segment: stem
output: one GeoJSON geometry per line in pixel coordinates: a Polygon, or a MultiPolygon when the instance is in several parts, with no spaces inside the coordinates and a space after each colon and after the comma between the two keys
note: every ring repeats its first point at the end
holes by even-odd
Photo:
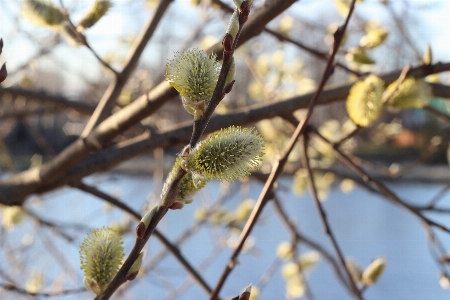
{"type": "Polygon", "coordinates": [[[314,202],[319,213],[324,231],[329,237],[337,255],[341,264],[344,268],[346,272],[351,289],[354,295],[359,299],[363,299],[360,291],[357,287],[350,272],[346,266],[344,256],[340,248],[329,224],[327,220],[327,216],[324,210],[318,197],[317,190],[314,181],[311,169],[307,152],[308,148],[308,136],[303,134],[302,162],[307,171],[307,180],[314,202]]]}
{"type": "Polygon", "coordinates": [[[299,136],[305,131],[307,122],[308,122],[312,115],[314,107],[324,88],[327,81],[332,73],[334,59],[347,27],[349,20],[354,8],[355,0],[353,0],[350,7],[349,13],[343,26],[339,28],[335,35],[335,41],[320,83],[318,88],[309,104],[307,114],[297,127],[289,142],[289,143],[282,156],[274,165],[271,173],[263,188],[256,204],[242,232],[237,246],[228,261],[218,281],[210,299],[215,300],[218,296],[226,280],[236,264],[237,258],[241,251],[246,240],[255,224],[265,205],[269,195],[272,191],[275,181],[282,172],[287,161],[288,157],[295,145],[299,136]]]}

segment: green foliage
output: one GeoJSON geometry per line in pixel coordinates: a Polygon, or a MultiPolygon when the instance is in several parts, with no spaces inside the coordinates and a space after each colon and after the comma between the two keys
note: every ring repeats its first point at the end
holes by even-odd
{"type": "Polygon", "coordinates": [[[370,75],[363,80],[354,84],[350,91],[346,102],[346,106],[349,116],[354,123],[363,127],[369,126],[373,122],[379,118],[383,108],[382,98],[384,89],[384,82],[378,77],[374,75],[370,75]]]}
{"type": "Polygon", "coordinates": [[[81,268],[84,272],[86,277],[90,279],[86,282],[88,288],[98,294],[99,291],[102,292],[112,278],[117,272],[122,262],[124,255],[122,238],[114,231],[110,228],[106,227],[93,229],[83,241],[80,247],[80,258],[81,268]]]}

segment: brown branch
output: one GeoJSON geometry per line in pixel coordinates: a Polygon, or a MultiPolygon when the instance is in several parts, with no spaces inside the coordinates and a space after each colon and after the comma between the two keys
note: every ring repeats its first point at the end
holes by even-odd
{"type": "MultiPolygon", "coordinates": [[[[0,182],[0,203],[9,204],[21,204],[28,195],[48,191],[71,182],[75,182],[92,173],[111,168],[121,162],[159,147],[164,147],[170,144],[187,144],[192,131],[192,123],[179,124],[177,128],[171,129],[161,133],[156,133],[151,136],[143,135],[130,141],[125,145],[120,145],[96,152],[87,159],[86,158],[92,150],[104,147],[111,139],[155,111],[168,99],[177,94],[174,89],[169,88],[168,83],[163,83],[106,120],[85,139],[78,140],[68,147],[50,162],[43,165],[39,168],[30,170],[14,175],[0,182]],[[83,159],[85,160],[70,170],[74,166],[83,159]]],[[[245,125],[264,119],[272,118],[307,107],[313,93],[294,97],[276,103],[260,104],[238,110],[226,115],[216,115],[211,118],[206,129],[205,133],[213,132],[221,128],[233,125],[245,125]]],[[[328,104],[345,99],[352,85],[351,83],[328,88],[323,91],[318,99],[317,104],[328,104]]],[[[443,72],[450,70],[450,63],[438,63],[433,65],[419,66],[411,69],[408,75],[421,78],[431,74],[443,72]]],[[[402,70],[398,70],[379,76],[388,84],[398,79],[402,70]]]]}
{"type": "MultiPolygon", "coordinates": [[[[111,141],[111,139],[154,112],[169,99],[178,93],[165,81],[114,115],[107,119],[94,129],[85,137],[80,138],[65,149],[51,161],[38,168],[26,171],[18,175],[11,176],[7,181],[10,182],[5,185],[0,180],[0,191],[4,191],[6,194],[0,193],[0,202],[7,204],[21,204],[28,195],[39,191],[43,191],[43,186],[54,184],[57,180],[61,178],[73,167],[88,156],[92,151],[101,149],[111,141]],[[13,188],[14,185],[21,187],[19,189],[13,188]],[[15,194],[20,190],[19,195],[15,194]]],[[[239,41],[245,41],[253,36],[252,34],[257,31],[276,16],[275,12],[281,12],[280,9],[287,9],[295,0],[283,1],[277,0],[259,9],[257,15],[251,18],[246,22],[252,24],[251,31],[247,30],[247,25],[242,32],[245,38],[240,37],[239,41]]],[[[187,137],[191,134],[190,125],[188,130],[187,137]]],[[[81,177],[74,180],[79,181],[81,177]]]]}
{"type": "Polygon", "coordinates": [[[310,165],[309,157],[307,152],[308,150],[308,135],[303,135],[302,144],[302,159],[303,165],[306,169],[307,173],[307,182],[316,207],[319,213],[323,228],[326,235],[328,235],[341,264],[347,274],[347,278],[350,285],[351,290],[358,299],[362,299],[362,295],[355,282],[349,270],[346,265],[344,256],[339,246],[331,228],[328,222],[326,213],[324,210],[318,197],[317,190],[313,177],[313,174],[310,165]]]}
{"type": "Polygon", "coordinates": [[[0,98],[7,94],[9,94],[14,97],[19,97],[17,96],[25,97],[27,101],[32,101],[40,103],[40,104],[49,105],[62,109],[72,109],[82,114],[90,115],[94,112],[95,107],[86,103],[79,101],[67,99],[66,97],[57,95],[52,95],[45,92],[39,91],[34,91],[18,87],[10,87],[6,88],[0,87],[0,98]]]}
{"type": "Polygon", "coordinates": [[[256,204],[242,232],[237,246],[228,261],[219,279],[210,299],[215,300],[218,296],[225,282],[237,263],[237,259],[241,251],[246,240],[257,221],[257,220],[269,198],[269,194],[272,192],[275,181],[282,172],[287,161],[288,157],[295,145],[299,136],[305,131],[308,122],[313,113],[314,107],[322,92],[326,83],[333,71],[334,58],[338,50],[344,34],[347,28],[348,23],[354,7],[355,0],[353,0],[350,7],[349,13],[345,21],[344,25],[337,30],[334,36],[335,40],[325,69],[322,76],[319,86],[308,106],[308,110],[305,116],[297,127],[281,157],[274,165],[268,179],[265,184],[256,204]]]}
{"type": "Polygon", "coordinates": [[[37,292],[35,293],[29,292],[22,288],[20,288],[12,284],[8,283],[0,283],[0,288],[4,289],[5,290],[12,291],[20,294],[25,295],[36,297],[49,297],[61,295],[68,295],[86,292],[86,288],[84,287],[76,289],[69,289],[56,292],[48,292],[50,293],[42,292],[37,292]]]}
{"type": "Polygon", "coordinates": [[[100,101],[95,111],[82,134],[81,137],[87,137],[92,131],[96,127],[109,116],[111,108],[112,108],[126,83],[134,70],[146,46],[153,35],[156,29],[167,9],[173,0],[161,0],[155,12],[144,27],[132,46],[128,55],[125,59],[125,66],[113,83],[112,82],[100,101]]]}
{"type": "MultiPolygon", "coordinates": [[[[171,243],[162,233],[155,229],[154,234],[159,241],[163,244],[168,251],[174,255],[174,256],[181,264],[186,270],[200,286],[208,295],[211,293],[211,289],[207,283],[200,274],[188,261],[181,253],[179,249],[176,244],[171,243]]],[[[71,185],[80,190],[93,195],[119,208],[130,215],[132,218],[138,222],[140,222],[142,216],[125,203],[116,198],[82,182],[77,183],[71,185]]]]}
{"type": "Polygon", "coordinates": [[[435,83],[428,83],[432,89],[432,92],[435,97],[440,97],[450,99],[450,86],[448,85],[441,84],[435,83]]]}
{"type": "Polygon", "coordinates": [[[428,112],[443,120],[447,122],[450,122],[450,115],[439,110],[431,106],[425,106],[423,109],[428,112]]]}
{"type": "Polygon", "coordinates": [[[280,219],[285,226],[289,230],[291,234],[295,236],[295,239],[302,243],[304,243],[310,247],[316,250],[329,262],[335,273],[337,277],[347,289],[351,292],[351,288],[349,287],[348,283],[343,274],[338,264],[330,253],[324,248],[322,246],[299,232],[295,225],[290,221],[289,217],[282,206],[278,198],[275,196],[273,200],[275,210],[280,219]]]}
{"type": "Polygon", "coordinates": [[[394,203],[405,209],[417,217],[422,221],[428,224],[428,225],[436,227],[450,234],[450,228],[449,228],[426,217],[413,207],[402,200],[393,192],[386,186],[381,182],[377,180],[371,176],[361,168],[357,165],[340,150],[334,146],[329,140],[324,137],[315,129],[310,130],[323,141],[333,147],[332,149],[337,157],[352,170],[360,176],[364,181],[369,183],[373,183],[382,194],[388,199],[394,203]]]}
{"type": "MultiPolygon", "coordinates": [[[[266,27],[262,30],[276,38],[280,41],[286,41],[308,52],[316,57],[325,61],[329,60],[328,59],[328,54],[320,52],[315,49],[311,47],[307,46],[301,42],[293,39],[281,33],[266,27]]],[[[232,13],[233,9],[225,3],[219,0],[212,0],[213,3],[219,6],[223,10],[232,13]]],[[[346,66],[336,61],[336,66],[344,70],[345,71],[358,76],[362,76],[359,72],[350,69],[346,66]]]]}

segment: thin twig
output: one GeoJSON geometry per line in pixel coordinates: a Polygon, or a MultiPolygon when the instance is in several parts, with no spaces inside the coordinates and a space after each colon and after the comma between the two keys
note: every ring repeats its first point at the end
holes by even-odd
{"type": "Polygon", "coordinates": [[[344,256],[341,250],[330,226],[328,222],[326,213],[324,210],[318,197],[316,186],[314,182],[312,171],[310,166],[309,157],[307,152],[308,146],[308,135],[303,135],[302,144],[303,145],[302,152],[302,157],[303,165],[307,171],[307,179],[308,185],[316,207],[319,213],[322,224],[324,231],[329,237],[332,244],[340,262],[346,273],[352,291],[355,296],[359,299],[363,299],[361,292],[356,285],[350,272],[346,265],[344,256]]]}
{"type": "Polygon", "coordinates": [[[334,67],[334,59],[347,27],[351,15],[353,11],[355,0],[353,0],[347,17],[343,26],[338,29],[335,34],[335,39],[328,61],[318,88],[308,106],[308,110],[305,117],[297,127],[280,159],[274,164],[271,173],[262,190],[255,206],[241,234],[238,244],[228,261],[217,283],[213,293],[210,299],[215,300],[218,296],[228,276],[234,268],[237,262],[237,259],[249,234],[256,223],[272,191],[275,181],[282,172],[287,161],[288,157],[295,145],[299,136],[305,131],[307,123],[312,115],[314,107],[324,88],[327,81],[331,75],[334,67]]]}
{"type": "MultiPolygon", "coordinates": [[[[417,217],[421,220],[432,226],[436,227],[450,234],[450,228],[447,227],[428,218],[423,215],[417,210],[412,206],[406,203],[402,200],[393,192],[381,182],[377,180],[371,176],[361,168],[357,165],[341,151],[335,147],[332,148],[338,158],[352,170],[358,174],[364,181],[373,183],[383,195],[394,203],[404,208],[411,213],[417,217]]],[[[332,146],[331,142],[314,129],[310,129],[313,133],[326,143],[332,146]]]]}
{"type": "Polygon", "coordinates": [[[125,65],[124,67],[114,82],[110,84],[110,85],[100,101],[94,113],[91,117],[82,134],[81,137],[87,137],[93,129],[109,116],[112,107],[135,68],[139,59],[161,20],[167,9],[173,0],[161,0],[152,17],[148,21],[133,44],[128,55],[125,59],[125,65]]]}
{"type": "MultiPolygon", "coordinates": [[[[203,289],[207,294],[211,293],[211,289],[209,286],[200,274],[187,260],[181,253],[178,247],[170,242],[165,236],[156,229],[155,229],[154,233],[157,239],[161,241],[166,248],[166,249],[170,251],[186,270],[203,289]]],[[[93,195],[119,208],[130,215],[134,219],[140,223],[141,215],[126,204],[118,199],[107,194],[97,189],[82,182],[71,185],[74,187],[80,189],[80,190],[93,195]]]]}
{"type": "Polygon", "coordinates": [[[334,257],[324,248],[319,244],[307,237],[303,234],[301,234],[294,224],[290,220],[289,222],[289,217],[282,206],[278,198],[275,196],[273,200],[274,206],[278,216],[282,222],[295,237],[299,242],[304,243],[310,247],[318,251],[330,264],[337,277],[346,288],[351,292],[351,289],[340,268],[334,257]]]}

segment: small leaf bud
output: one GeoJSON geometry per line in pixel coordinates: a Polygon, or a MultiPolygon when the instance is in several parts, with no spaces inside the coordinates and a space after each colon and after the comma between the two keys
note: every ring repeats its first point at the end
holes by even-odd
{"type": "Polygon", "coordinates": [[[222,91],[226,94],[230,92],[232,88],[234,83],[234,79],[236,70],[235,65],[234,58],[232,58],[230,64],[229,70],[226,77],[224,85],[224,90],[222,91]]]}
{"type": "Polygon", "coordinates": [[[239,30],[239,12],[236,10],[235,10],[232,15],[227,28],[226,33],[228,33],[233,38],[232,41],[233,42],[236,37],[239,30]]]}
{"type": "Polygon", "coordinates": [[[225,53],[230,52],[232,51],[233,39],[233,37],[228,33],[226,33],[222,41],[222,45],[224,49],[225,53]]]}
{"type": "Polygon", "coordinates": [[[136,228],[136,232],[138,239],[142,239],[157,209],[157,206],[152,209],[152,210],[147,212],[141,220],[139,224],[138,224],[136,228]]]}
{"type": "Polygon", "coordinates": [[[7,75],[6,63],[4,63],[1,68],[0,71],[0,82],[2,82],[6,79],[7,75]]]}
{"type": "Polygon", "coordinates": [[[205,109],[205,101],[201,101],[195,105],[194,118],[195,121],[199,120],[203,116],[205,109]]]}
{"type": "Polygon", "coordinates": [[[430,65],[432,62],[432,51],[431,47],[429,43],[427,43],[427,46],[422,59],[423,64],[428,65],[430,65]]]}
{"type": "Polygon", "coordinates": [[[78,25],[79,31],[81,31],[87,28],[89,28],[96,24],[108,11],[112,6],[113,4],[108,0],[95,0],[94,4],[87,10],[81,18],[78,25]]]}
{"type": "MultiPolygon", "coordinates": [[[[181,202],[188,204],[192,203],[192,198],[196,192],[203,188],[210,179],[204,178],[200,176],[195,176],[189,171],[181,180],[178,186],[176,201],[181,202]]],[[[176,174],[179,166],[185,169],[185,162],[191,150],[190,146],[186,146],[183,151],[180,157],[176,159],[174,166],[171,172],[168,176],[164,185],[161,197],[163,198],[168,192],[169,184],[173,179],[176,174]]],[[[173,208],[177,208],[181,205],[177,204],[173,208]]]]}
{"type": "Polygon", "coordinates": [[[142,265],[143,256],[144,252],[140,252],[140,253],[133,264],[130,268],[128,272],[127,271],[126,279],[130,281],[135,279],[137,276],[142,265]]]}
{"type": "Polygon", "coordinates": [[[351,275],[354,282],[360,283],[361,281],[363,271],[361,267],[353,260],[349,258],[345,259],[345,265],[350,274],[351,275]]]}
{"type": "Polygon", "coordinates": [[[85,276],[83,280],[83,283],[86,289],[91,291],[95,293],[96,295],[100,295],[102,291],[95,281],[95,280],[92,279],[86,276],[85,276]]]}
{"type": "Polygon", "coordinates": [[[362,282],[365,286],[369,286],[372,285],[378,280],[382,273],[384,269],[386,264],[384,259],[382,258],[377,258],[365,269],[362,275],[362,282]]]}
{"type": "Polygon", "coordinates": [[[169,207],[169,209],[176,210],[182,209],[184,206],[184,202],[178,201],[176,201],[172,203],[169,207]]]}
{"type": "Polygon", "coordinates": [[[242,25],[247,21],[249,13],[250,13],[250,5],[247,1],[243,1],[239,9],[240,11],[239,17],[239,21],[240,25],[242,25]]]}
{"type": "Polygon", "coordinates": [[[37,26],[45,26],[50,27],[54,29],[57,28],[64,23],[65,18],[64,13],[62,9],[56,6],[52,2],[45,0],[25,0],[22,5],[20,13],[25,18],[37,26]]]}

